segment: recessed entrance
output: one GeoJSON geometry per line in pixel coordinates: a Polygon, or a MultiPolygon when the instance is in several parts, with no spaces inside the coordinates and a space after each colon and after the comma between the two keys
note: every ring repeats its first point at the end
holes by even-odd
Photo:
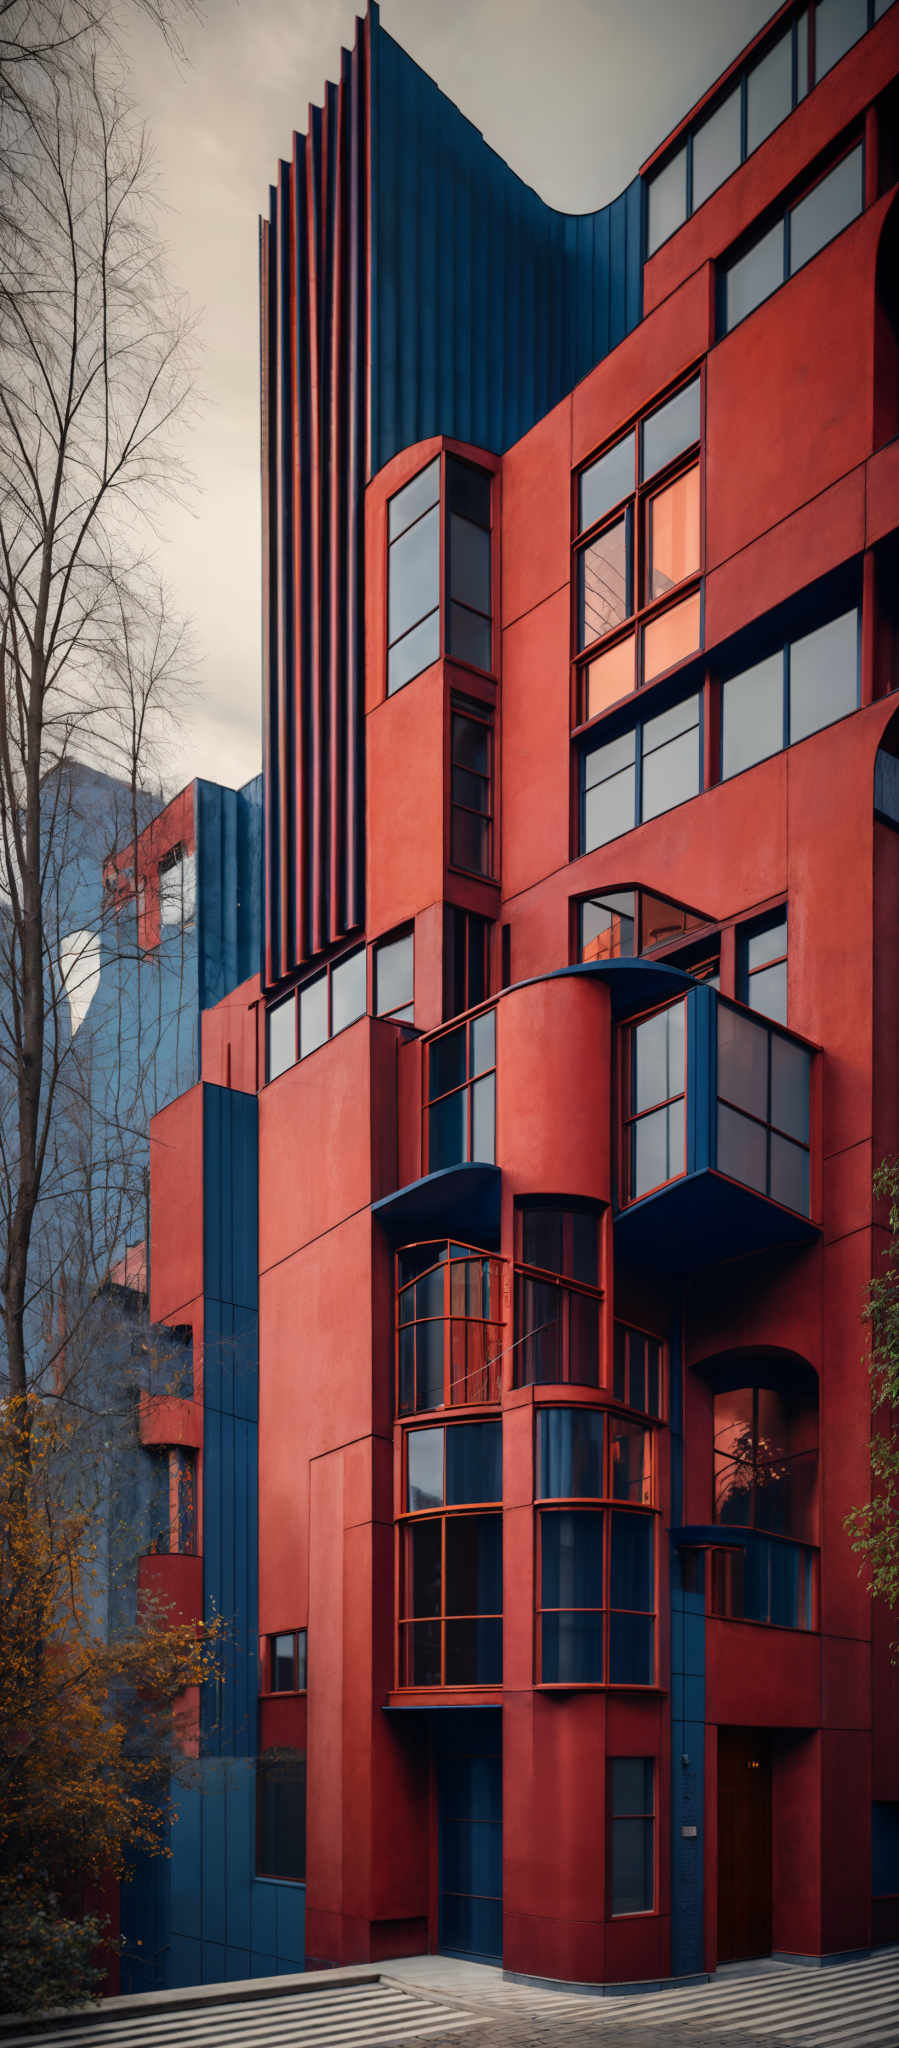
{"type": "Polygon", "coordinates": [[[772,1942],[772,1831],[770,1734],[765,1730],[718,1727],[718,1961],[722,1963],[758,1957],[770,1953],[772,1942]]]}
{"type": "Polygon", "coordinates": [[[492,1961],[502,1958],[502,1772],[500,1714],[465,1712],[446,1716],[441,1726],[437,1750],[439,1809],[439,1943],[441,1950],[492,1961]]]}

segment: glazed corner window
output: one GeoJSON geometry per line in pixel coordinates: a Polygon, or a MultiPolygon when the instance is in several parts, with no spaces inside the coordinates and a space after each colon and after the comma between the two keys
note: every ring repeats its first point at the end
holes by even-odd
{"type": "Polygon", "coordinates": [[[645,1686],[653,1684],[655,1675],[654,1609],[654,1516],[650,1513],[575,1507],[539,1508],[538,1601],[538,1667],[540,1684],[602,1684],[645,1686]]]}
{"type": "Polygon", "coordinates": [[[578,905],[577,958],[583,962],[630,957],[663,948],[668,948],[712,922],[708,917],[672,900],[654,895],[644,889],[601,893],[582,899],[578,905]]]}
{"type": "Polygon", "coordinates": [[[269,1008],[266,1020],[268,1081],[273,1080],[300,1059],[304,1058],[366,1013],[366,966],[364,945],[332,963],[269,1008]]]}
{"type": "Polygon", "coordinates": [[[654,1788],[655,1784],[655,1766],[652,1758],[627,1757],[608,1759],[609,1862],[609,1916],[649,1912],[653,1911],[655,1896],[654,1788]]]}
{"type": "Polygon", "coordinates": [[[860,142],[777,219],[722,267],[719,318],[720,332],[728,333],[860,215],[864,204],[864,147],[860,142]]]}
{"type": "Polygon", "coordinates": [[[807,1542],[814,1541],[817,1474],[817,1404],[815,1396],[756,1385],[714,1394],[715,1521],[807,1542]]]}
{"type": "Polygon", "coordinates": [[[479,875],[490,876],[493,872],[493,719],[490,710],[468,699],[453,697],[451,705],[451,770],[450,859],[452,865],[479,875]]]}
{"type": "Polygon", "coordinates": [[[625,1108],[623,1132],[624,1201],[635,1201],[686,1173],[686,1003],[682,1000],[630,1027],[625,1038],[625,1108]]]}
{"type": "Polygon", "coordinates": [[[810,1212],[810,1054],[804,1046],[719,998],[717,1002],[717,1115],[716,1164],[719,1172],[807,1217],[810,1212]]]}
{"type": "Polygon", "coordinates": [[[858,708],[860,700],[860,608],[856,604],[823,624],[783,642],[773,653],[722,680],[722,779],[726,779],[827,727],[858,708]]]}
{"type": "Polygon", "coordinates": [[[427,1172],[471,1161],[495,1162],[496,1046],[496,1013],[491,1009],[430,1040],[427,1050],[426,1138],[427,1172]]]}
{"type": "Polygon", "coordinates": [[[414,933],[410,930],[378,943],[374,949],[374,1000],[375,1014],[380,1017],[391,1017],[395,1022],[412,1023],[414,1014],[414,933]]]}
{"type": "Polygon", "coordinates": [[[256,1761],[256,1867],[258,1875],[300,1883],[306,1882],[306,1758],[296,1751],[274,1749],[264,1753],[256,1761]]]}
{"type": "Polygon", "coordinates": [[[659,1340],[617,1320],[614,1325],[613,1386],[614,1398],[622,1404],[656,1418],[662,1416],[664,1399],[662,1346],[659,1340]]]}
{"type": "Polygon", "coordinates": [[[401,1531],[400,1616],[400,1685],[407,1686],[499,1685],[502,1680],[502,1530],[501,1425],[498,1421],[407,1430],[405,1440],[404,1522],[401,1531]]]}
{"type": "Polygon", "coordinates": [[[445,531],[447,603],[446,652],[454,659],[490,672],[492,668],[491,538],[491,475],[452,455],[437,457],[388,502],[388,630],[387,691],[392,695],[439,658],[441,651],[441,461],[445,461],[445,531]]]}
{"type": "Polygon", "coordinates": [[[581,768],[581,853],[603,845],[698,794],[702,788],[701,703],[698,693],[624,733],[584,751],[581,768]]]}
{"type": "Polygon", "coordinates": [[[576,553],[577,651],[592,650],[577,672],[576,723],[583,723],[697,650],[701,642],[701,606],[698,586],[671,604],[668,596],[699,576],[701,557],[699,446],[700,436],[700,381],[698,376],[630,430],[578,475],[576,525],[580,538],[576,553]]]}
{"type": "Polygon", "coordinates": [[[517,1212],[518,1254],[515,1277],[514,1382],[515,1386],[565,1384],[596,1386],[600,1381],[601,1308],[602,1294],[599,1285],[599,1213],[594,1209],[576,1209],[534,1202],[521,1203],[517,1212]]]}
{"type": "Polygon", "coordinates": [[[737,993],[739,1000],[776,1023],[786,1025],[788,1004],[788,935],[787,912],[786,907],[770,916],[741,928],[737,935],[737,993]]]}
{"type": "Polygon", "coordinates": [[[431,1409],[500,1401],[503,1339],[500,1260],[466,1245],[440,1241],[409,1246],[397,1252],[397,1411],[401,1416],[431,1409]]]}
{"type": "Polygon", "coordinates": [[[307,1681],[307,1633],[305,1629],[272,1635],[269,1639],[269,1691],[274,1692],[305,1690],[307,1681]]]}
{"type": "Polygon", "coordinates": [[[446,905],[444,919],[444,1019],[448,1020],[482,1003],[491,994],[490,955],[492,925],[490,920],[452,905],[446,905]]]}

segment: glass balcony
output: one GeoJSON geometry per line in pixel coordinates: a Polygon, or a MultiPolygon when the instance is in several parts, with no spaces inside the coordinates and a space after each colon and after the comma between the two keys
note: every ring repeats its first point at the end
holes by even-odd
{"type": "Polygon", "coordinates": [[[479,1405],[500,1402],[503,1346],[501,1260],[473,1247],[447,1240],[403,1247],[397,1254],[397,1414],[404,1415],[446,1407],[479,1405]]]}
{"type": "Polygon", "coordinates": [[[816,1053],[807,1043],[703,986],[629,1024],[624,1030],[616,1240],[628,1254],[652,1256],[656,1263],[680,1270],[781,1243],[807,1242],[818,1232],[813,1213],[813,1083],[816,1053]]]}

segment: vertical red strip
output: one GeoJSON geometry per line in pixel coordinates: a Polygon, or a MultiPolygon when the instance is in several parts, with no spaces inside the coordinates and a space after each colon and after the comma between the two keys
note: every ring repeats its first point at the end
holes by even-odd
{"type": "Polygon", "coordinates": [[[273,768],[270,731],[272,678],[271,669],[271,609],[272,573],[270,519],[271,484],[270,355],[270,225],[264,219],[260,224],[260,329],[261,407],[260,429],[261,449],[262,635],[262,685],[263,707],[262,727],[263,747],[265,927],[265,981],[270,984],[273,978],[271,881],[272,868],[272,806],[271,797],[273,768]]]}
{"type": "Polygon", "coordinates": [[[310,417],[308,505],[310,529],[310,670],[306,702],[311,712],[312,731],[310,791],[312,918],[301,952],[314,954],[322,948],[321,913],[321,800],[322,772],[320,697],[321,640],[320,625],[322,594],[320,354],[319,343],[320,321],[319,304],[321,283],[319,269],[318,226],[321,215],[321,160],[324,124],[317,110],[310,107],[307,146],[306,224],[310,417]]]}
{"type": "Polygon", "coordinates": [[[341,693],[346,687],[341,628],[345,610],[345,582],[346,562],[342,559],[340,509],[345,482],[344,471],[343,405],[346,394],[341,373],[344,319],[343,265],[344,215],[343,196],[344,162],[343,140],[345,95],[342,76],[337,92],[332,239],[330,330],[329,457],[331,481],[329,512],[330,581],[329,590],[329,659],[328,663],[330,808],[329,812],[329,912],[327,940],[333,942],[344,930],[339,891],[339,848],[346,835],[346,804],[340,757],[340,723],[341,693]]]}
{"type": "Polygon", "coordinates": [[[290,188],[290,307],[292,495],[293,511],[292,541],[293,547],[293,730],[289,765],[295,792],[294,825],[292,854],[294,867],[294,926],[290,962],[292,967],[302,955],[305,890],[304,833],[306,798],[303,771],[302,746],[304,591],[302,581],[302,536],[303,526],[300,414],[301,395],[298,338],[299,278],[297,272],[297,212],[300,151],[306,149],[305,139],[294,133],[290,188]]]}

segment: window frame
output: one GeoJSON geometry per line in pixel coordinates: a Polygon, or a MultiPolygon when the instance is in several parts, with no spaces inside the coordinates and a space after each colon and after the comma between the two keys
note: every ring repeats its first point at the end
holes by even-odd
{"type": "Polygon", "coordinates": [[[308,1664],[308,1629],[304,1626],[291,1629],[274,1631],[265,1636],[262,1662],[263,1692],[265,1696],[278,1697],[304,1696],[307,1690],[308,1664]],[[293,1669],[294,1685],[287,1687],[275,1686],[273,1681],[275,1668],[275,1642],[292,1636],[293,1644],[293,1669]],[[302,1652],[299,1644],[302,1637],[302,1652]]]}
{"type": "Polygon", "coordinates": [[[317,966],[302,978],[294,982],[288,990],[280,993],[265,1005],[264,1043],[266,1087],[292,1069],[369,1014],[370,987],[366,945],[364,939],[359,939],[339,954],[317,966]],[[364,1006],[358,1015],[333,1030],[332,974],[358,955],[362,957],[365,977],[364,1006]],[[301,994],[326,977],[327,981],[327,1033],[320,1043],[303,1054],[300,1037],[300,1016],[301,994]],[[286,1009],[289,1004],[293,1005],[294,1019],[294,1058],[273,1077],[270,1072],[270,1040],[269,1019],[274,1012],[286,1009]]]}
{"type": "Polygon", "coordinates": [[[497,1062],[496,1025],[497,1010],[496,999],[492,998],[471,1011],[462,1019],[443,1026],[429,1034],[425,1042],[422,1111],[422,1167],[425,1175],[440,1169],[431,1165],[431,1111],[435,1105],[462,1091],[466,1090],[466,1145],[463,1159],[449,1164],[477,1163],[472,1149],[473,1139],[473,1089],[477,1083],[492,1074],[494,1079],[493,1102],[493,1160],[485,1163],[495,1163],[496,1147],[496,1084],[497,1062]],[[434,1044],[456,1030],[463,1030],[465,1034],[466,1077],[452,1088],[432,1096],[430,1092],[432,1051],[434,1044]],[[477,1071],[472,1070],[472,1027],[480,1018],[493,1012],[494,1020],[493,1064],[477,1071]]]}
{"type": "MultiPolygon", "coordinates": [[[[502,1283],[503,1261],[499,1254],[452,1239],[425,1240],[421,1243],[445,1244],[448,1253],[401,1284],[399,1274],[399,1260],[405,1254],[418,1248],[414,1245],[397,1247],[394,1257],[395,1336],[395,1415],[404,1425],[420,1415],[492,1413],[500,1404],[502,1389],[503,1353],[502,1283]],[[425,1321],[439,1321],[443,1329],[443,1400],[439,1407],[403,1407],[401,1401],[401,1334],[404,1329],[416,1329],[425,1321]],[[485,1362],[485,1370],[498,1365],[496,1394],[479,1401],[465,1399],[454,1400],[452,1325],[466,1324],[466,1360],[468,1347],[467,1326],[473,1322],[486,1331],[496,1329],[500,1350],[485,1362]],[[490,1288],[497,1291],[497,1316],[487,1318],[456,1314],[452,1308],[452,1268],[467,1263],[471,1259],[490,1262],[490,1288]],[[400,1316],[400,1299],[430,1273],[443,1272],[443,1308],[440,1317],[415,1317],[403,1323],[400,1316]]],[[[413,1371],[417,1395],[417,1360],[413,1371]]]]}
{"type": "Polygon", "coordinates": [[[493,998],[492,980],[493,938],[495,920],[448,901],[444,906],[443,929],[443,1023],[449,1023],[457,1021],[493,998]],[[481,946],[485,991],[472,999],[472,959],[476,942],[481,946]],[[465,1001],[460,1009],[450,1008],[454,992],[452,988],[451,953],[453,966],[458,969],[461,953],[461,976],[465,1001]]]}
{"type": "Polygon", "coordinates": [[[863,216],[866,209],[866,148],[864,131],[856,128],[850,140],[842,139],[836,148],[806,181],[766,212],[716,263],[715,289],[716,307],[716,340],[720,342],[739,327],[793,278],[863,216]],[[791,218],[796,209],[834,172],[857,152],[860,156],[861,204],[859,210],[799,264],[793,265],[791,258],[791,218]],[[777,282],[738,319],[729,324],[727,315],[727,280],[731,271],[750,254],[777,227],[782,228],[782,273],[777,282]]]}
{"type": "MultiPolygon", "coordinates": [[[[502,1574],[503,1525],[502,1466],[500,1470],[500,1499],[446,1504],[447,1432],[455,1426],[466,1426],[462,1415],[454,1415],[449,1419],[420,1423],[416,1417],[403,1417],[400,1450],[400,1511],[396,1518],[396,1625],[395,1674],[397,1691],[500,1691],[502,1684],[504,1593],[502,1574]],[[447,1613],[446,1592],[447,1521],[491,1515],[499,1524],[500,1562],[500,1609],[498,1614],[457,1615],[447,1613]],[[448,1621],[486,1620],[499,1623],[500,1678],[488,1681],[446,1682],[446,1626],[448,1621]],[[436,1615],[417,1616],[411,1610],[409,1550],[407,1531],[426,1522],[440,1523],[440,1607],[436,1615]],[[412,1432],[438,1428],[443,1436],[443,1503],[429,1508],[410,1509],[408,1505],[408,1440],[412,1432]],[[440,1630],[440,1681],[435,1685],[424,1685],[415,1679],[405,1679],[407,1631],[419,1623],[433,1621],[440,1630]]],[[[473,1418],[469,1426],[491,1427],[498,1431],[502,1457],[502,1419],[496,1414],[473,1418]]]]}
{"type": "MultiPolygon", "coordinates": [[[[659,1506],[625,1502],[608,1498],[601,1500],[554,1497],[550,1500],[534,1499],[534,1588],[535,1610],[534,1645],[534,1683],[537,1690],[558,1692],[587,1690],[649,1694],[660,1691],[659,1592],[660,1581],[659,1552],[661,1513],[659,1506]],[[546,1607],[543,1601],[543,1529],[546,1518],[570,1514],[597,1517],[602,1529],[602,1605],[598,1607],[546,1607]],[[602,1615],[602,1679],[546,1679],[543,1674],[543,1615],[579,1613],[602,1615]],[[647,1609],[612,1607],[611,1600],[613,1516],[638,1516],[651,1526],[652,1607],[647,1609]],[[630,1614],[652,1621],[652,1675],[647,1681],[611,1678],[611,1627],[613,1615],[630,1614]]],[[[652,1483],[655,1491],[656,1447],[652,1442],[652,1483]]],[[[605,1429],[604,1462],[607,1471],[609,1432],[605,1429]]],[[[647,1432],[653,1439],[654,1433],[650,1425],[647,1432]]]]}
{"type": "Polygon", "coordinates": [[[450,695],[448,722],[448,827],[447,864],[450,869],[468,878],[491,882],[496,876],[496,723],[494,706],[452,691],[450,695]],[[484,867],[470,866],[457,858],[454,849],[454,824],[457,811],[466,816],[472,816],[486,824],[487,855],[484,867]],[[485,730],[487,744],[488,768],[486,775],[456,762],[454,756],[454,728],[456,719],[462,719],[485,730]],[[455,780],[457,767],[464,774],[472,775],[486,784],[487,808],[480,812],[461,800],[455,793],[455,780]]]}
{"type": "Polygon", "coordinates": [[[389,932],[381,934],[371,945],[370,997],[373,1017],[407,1026],[414,1026],[415,988],[415,926],[413,920],[389,932]],[[383,950],[408,939],[411,947],[412,985],[411,1003],[402,1004],[393,1009],[379,1009],[377,992],[378,984],[378,961],[383,950]],[[412,1016],[404,1016],[403,1011],[412,1010],[412,1016]]]}
{"type": "Polygon", "coordinates": [[[658,1801],[659,1764],[657,1756],[633,1757],[629,1755],[617,1757],[606,1756],[606,1868],[607,1872],[606,1895],[606,1920],[646,1918],[657,1915],[659,1910],[659,1850],[658,1801]],[[614,1907],[614,1825],[616,1820],[637,1819],[650,1822],[652,1831],[652,1903],[648,1906],[615,1912],[614,1907]],[[640,1762],[651,1766],[652,1788],[652,1807],[650,1812],[631,1813],[616,1811],[613,1794],[614,1768],[615,1762],[640,1762]]]}
{"type": "Polygon", "coordinates": [[[514,1389],[555,1387],[602,1388],[608,1384],[607,1364],[608,1346],[607,1228],[605,1211],[601,1204],[589,1205],[528,1197],[516,1202],[514,1219],[513,1320],[512,1377],[514,1389]],[[557,1272],[526,1259],[524,1245],[527,1209],[555,1208],[562,1217],[563,1245],[573,1237],[573,1214],[588,1214],[596,1227],[596,1284],[579,1279],[571,1270],[557,1272]],[[560,1376],[557,1380],[522,1379],[521,1372],[527,1338],[538,1333],[526,1331],[519,1335],[520,1301],[524,1282],[555,1288],[560,1296],[559,1336],[560,1376]],[[596,1379],[587,1381],[571,1376],[572,1345],[571,1312],[566,1299],[572,1295],[595,1304],[597,1322],[596,1379]]]}
{"type": "MultiPolygon", "coordinates": [[[[473,675],[495,681],[497,676],[499,622],[498,613],[498,467],[463,453],[456,445],[442,441],[438,450],[388,495],[384,509],[383,698],[389,700],[439,661],[448,661],[473,675]],[[437,653],[391,691],[389,679],[390,653],[407,634],[390,641],[389,605],[390,595],[390,552],[393,545],[390,535],[390,508],[395,500],[435,463],[439,464],[437,508],[439,516],[437,551],[438,602],[406,631],[412,632],[436,611],[438,623],[437,653]],[[486,669],[449,650],[449,607],[462,600],[452,598],[447,468],[449,460],[476,471],[488,479],[490,490],[490,519],[489,534],[490,588],[490,667],[486,669]]],[[[418,516],[421,520],[434,508],[430,505],[418,516]]],[[[412,521],[406,531],[419,521],[412,521]]]]}
{"type": "MultiPolygon", "coordinates": [[[[602,714],[575,737],[579,742],[577,750],[578,789],[578,846],[574,858],[583,858],[608,846],[644,824],[648,824],[704,794],[709,785],[705,772],[705,752],[706,689],[702,678],[664,707],[658,701],[646,703],[634,721],[611,733],[605,731],[605,720],[602,714]],[[644,733],[646,726],[669,711],[694,699],[696,704],[697,789],[649,817],[643,817],[644,767],[645,754],[644,733]],[[596,846],[587,846],[587,799],[591,789],[600,784],[586,785],[587,764],[592,755],[632,732],[634,739],[633,773],[634,777],[633,821],[608,839],[599,841],[596,846]],[[593,736],[598,726],[600,731],[593,744],[585,743],[584,734],[593,736]]],[[[666,745],[682,735],[673,735],[666,745]]],[[[661,750],[651,747],[650,754],[661,750]]],[[[692,724],[684,731],[693,732],[692,724]]]]}
{"type": "Polygon", "coordinates": [[[279,1748],[257,1753],[254,1770],[255,1820],[254,1832],[255,1852],[254,1873],[256,1877],[265,1881],[305,1886],[307,1881],[308,1825],[308,1779],[306,1751],[285,1751],[279,1748]],[[304,1824],[303,1833],[302,1876],[288,1876],[266,1870],[264,1866],[266,1860],[263,1855],[264,1837],[265,1796],[263,1790],[266,1778],[270,1773],[277,1783],[278,1771],[291,1771],[298,1777],[302,1766],[304,1824]]]}
{"type": "Polygon", "coordinates": [[[689,1170],[689,1013],[685,993],[628,1018],[619,1034],[618,1069],[619,1073],[618,1156],[619,1208],[623,1210],[650,1198],[687,1177],[689,1170]],[[635,1032],[640,1026],[678,1006],[683,1008],[683,1090],[640,1111],[631,1111],[633,1063],[632,1045],[635,1032]],[[681,1100],[684,1104],[684,1164],[680,1171],[637,1195],[631,1192],[631,1163],[630,1132],[638,1123],[681,1100]]]}

